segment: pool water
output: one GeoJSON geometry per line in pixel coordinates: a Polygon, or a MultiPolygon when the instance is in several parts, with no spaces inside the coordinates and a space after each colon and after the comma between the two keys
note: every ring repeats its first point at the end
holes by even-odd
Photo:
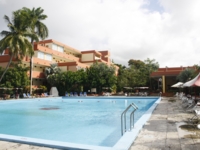
{"type": "MultiPolygon", "coordinates": [[[[134,102],[139,108],[135,113],[135,123],[152,105],[158,98],[125,98],[82,98],[65,98],[57,99],[53,98],[45,99],[18,100],[6,101],[0,101],[0,134],[12,135],[19,136],[42,139],[57,141],[68,142],[83,144],[103,146],[107,146],[112,147],[121,137],[121,114],[126,108],[130,104],[134,102]]],[[[133,109],[127,113],[127,128],[129,128],[128,124],[129,126],[130,115],[128,115],[133,109]]]]}

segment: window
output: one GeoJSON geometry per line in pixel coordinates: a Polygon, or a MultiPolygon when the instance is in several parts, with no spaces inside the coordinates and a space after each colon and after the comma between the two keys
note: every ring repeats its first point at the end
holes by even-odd
{"type": "Polygon", "coordinates": [[[48,54],[45,55],[45,60],[52,61],[52,55],[48,54]]]}
{"type": "Polygon", "coordinates": [[[61,46],[55,45],[57,44],[52,44],[52,49],[60,52],[64,52],[64,48],[61,46]]]}
{"type": "Polygon", "coordinates": [[[57,45],[53,44],[52,45],[52,49],[57,51],[57,45]]]}
{"type": "Polygon", "coordinates": [[[64,52],[64,48],[60,46],[58,46],[58,51],[60,52],[64,52]]]}
{"type": "Polygon", "coordinates": [[[40,52],[38,52],[38,58],[43,59],[44,59],[44,53],[40,52]]]}

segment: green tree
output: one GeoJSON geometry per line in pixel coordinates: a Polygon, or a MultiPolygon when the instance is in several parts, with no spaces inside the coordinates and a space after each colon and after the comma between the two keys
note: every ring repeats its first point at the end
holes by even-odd
{"type": "Polygon", "coordinates": [[[139,68],[135,67],[134,65],[130,66],[127,70],[128,73],[126,74],[128,75],[127,78],[129,82],[128,81],[128,86],[131,87],[145,86],[147,82],[147,78],[145,64],[142,63],[139,68]]]}
{"type": "Polygon", "coordinates": [[[90,88],[96,88],[98,93],[102,91],[102,87],[111,87],[116,84],[117,80],[115,73],[115,68],[114,66],[110,66],[110,67],[103,63],[96,63],[92,65],[91,64],[90,69],[89,67],[86,71],[87,73],[88,81],[87,79],[90,88]]]}
{"type": "Polygon", "coordinates": [[[128,72],[126,67],[119,64],[114,64],[117,65],[119,67],[117,79],[117,91],[119,92],[123,90],[125,86],[126,88],[128,85],[128,81],[129,83],[128,78],[128,72]]]}
{"type": "Polygon", "coordinates": [[[17,88],[17,87],[21,88],[25,88],[24,87],[29,85],[29,82],[27,72],[30,69],[27,67],[22,67],[21,64],[13,64],[13,66],[11,65],[13,67],[9,68],[9,69],[6,74],[6,77],[4,78],[9,79],[9,81],[13,87],[17,88]]]}
{"type": "Polygon", "coordinates": [[[33,53],[34,52],[31,44],[27,38],[27,37],[30,38],[37,39],[37,37],[34,33],[30,32],[28,25],[28,19],[27,21],[26,17],[22,16],[20,11],[14,11],[13,14],[12,21],[10,21],[9,17],[5,15],[4,18],[7,23],[8,23],[7,25],[9,29],[9,31],[2,31],[1,34],[3,37],[4,38],[0,40],[0,53],[3,53],[3,51],[8,50],[10,57],[10,59],[7,65],[5,70],[1,76],[0,81],[1,83],[1,81],[9,67],[11,63],[13,58],[20,60],[26,56],[32,55],[33,53]]]}
{"type": "MultiPolygon", "coordinates": [[[[0,87],[8,88],[8,90],[6,90],[7,95],[8,94],[11,94],[16,92],[16,89],[18,89],[18,92],[22,91],[22,89],[26,89],[26,88],[29,84],[29,79],[27,73],[27,71],[30,69],[27,67],[22,67],[21,63],[17,64],[11,63],[11,67],[9,68],[8,69],[6,73],[5,74],[4,78],[2,80],[0,87]]],[[[0,72],[1,74],[1,70],[0,72]]]]}
{"type": "Polygon", "coordinates": [[[61,72],[60,68],[58,67],[57,63],[53,63],[55,64],[51,64],[50,67],[46,67],[45,70],[45,75],[47,79],[47,81],[51,86],[55,86],[58,82],[58,78],[57,78],[59,73],[61,72]]]}
{"type": "Polygon", "coordinates": [[[129,60],[128,63],[129,66],[127,67],[119,65],[119,70],[117,86],[117,90],[119,91],[123,90],[123,87],[130,87],[145,86],[149,86],[149,83],[151,88],[151,84],[150,75],[153,71],[155,71],[159,68],[159,64],[155,61],[155,59],[150,60],[152,59],[147,58],[144,62],[140,60],[136,60],[132,59],[129,60]]]}
{"type": "Polygon", "coordinates": [[[128,61],[129,67],[126,71],[127,71],[126,75],[127,73],[128,85],[126,86],[133,87],[142,86],[146,86],[147,82],[148,75],[147,72],[146,65],[143,61],[139,60],[134,60],[132,59],[128,61]]]}
{"type": "Polygon", "coordinates": [[[158,62],[157,63],[155,59],[151,59],[147,58],[148,59],[144,60],[145,65],[146,63],[146,68],[148,76],[149,84],[150,89],[152,89],[151,78],[151,73],[157,71],[159,67],[159,63],[158,62]]]}
{"type": "MultiPolygon", "coordinates": [[[[21,11],[22,11],[22,14],[25,14],[25,18],[26,16],[28,21],[29,19],[29,26],[31,30],[31,32],[36,34],[38,37],[39,38],[43,40],[44,39],[47,37],[48,37],[48,29],[47,27],[42,21],[46,19],[47,17],[47,15],[43,14],[44,10],[40,7],[36,8],[37,9],[33,8],[32,10],[28,8],[24,7],[23,7],[21,11]]],[[[30,88],[30,92],[32,95],[32,64],[33,66],[32,62],[32,58],[33,54],[32,53],[30,60],[30,83],[31,83],[30,88]]],[[[35,42],[35,39],[33,38],[31,38],[31,42],[33,47],[33,42],[35,42]]]]}
{"type": "Polygon", "coordinates": [[[130,59],[128,62],[129,67],[130,66],[134,66],[136,70],[137,69],[140,69],[140,67],[143,67],[145,63],[143,61],[139,60],[130,59]]]}
{"type": "Polygon", "coordinates": [[[193,69],[186,69],[180,73],[177,77],[177,81],[178,80],[181,82],[186,82],[194,78],[197,74],[195,70],[193,69]]]}

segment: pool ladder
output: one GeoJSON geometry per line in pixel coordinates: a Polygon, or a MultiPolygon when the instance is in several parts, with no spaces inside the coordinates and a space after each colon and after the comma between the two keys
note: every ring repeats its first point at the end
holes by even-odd
{"type": "Polygon", "coordinates": [[[134,126],[134,112],[139,108],[133,103],[131,104],[122,112],[121,117],[121,133],[123,136],[124,132],[128,131],[126,129],[126,112],[131,108],[135,109],[130,113],[130,131],[134,126]]]}

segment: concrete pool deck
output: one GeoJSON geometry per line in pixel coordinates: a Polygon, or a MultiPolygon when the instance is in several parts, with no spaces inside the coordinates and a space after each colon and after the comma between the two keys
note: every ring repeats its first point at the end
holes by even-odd
{"type": "MultiPolygon", "coordinates": [[[[168,149],[175,150],[198,150],[200,146],[200,135],[198,138],[194,136],[188,136],[188,134],[191,135],[191,133],[187,133],[187,136],[185,136],[185,131],[179,128],[179,124],[182,123],[192,116],[193,116],[193,113],[189,113],[185,112],[181,106],[181,101],[175,98],[166,97],[162,97],[162,99],[154,111],[148,122],[145,124],[132,145],[129,150],[170,150],[168,149]]],[[[53,150],[53,148],[35,146],[26,144],[22,144],[4,141],[0,141],[0,150],[30,150],[28,149],[37,150],[53,150]]],[[[192,134],[197,134],[196,132],[192,132],[192,134]]]]}

